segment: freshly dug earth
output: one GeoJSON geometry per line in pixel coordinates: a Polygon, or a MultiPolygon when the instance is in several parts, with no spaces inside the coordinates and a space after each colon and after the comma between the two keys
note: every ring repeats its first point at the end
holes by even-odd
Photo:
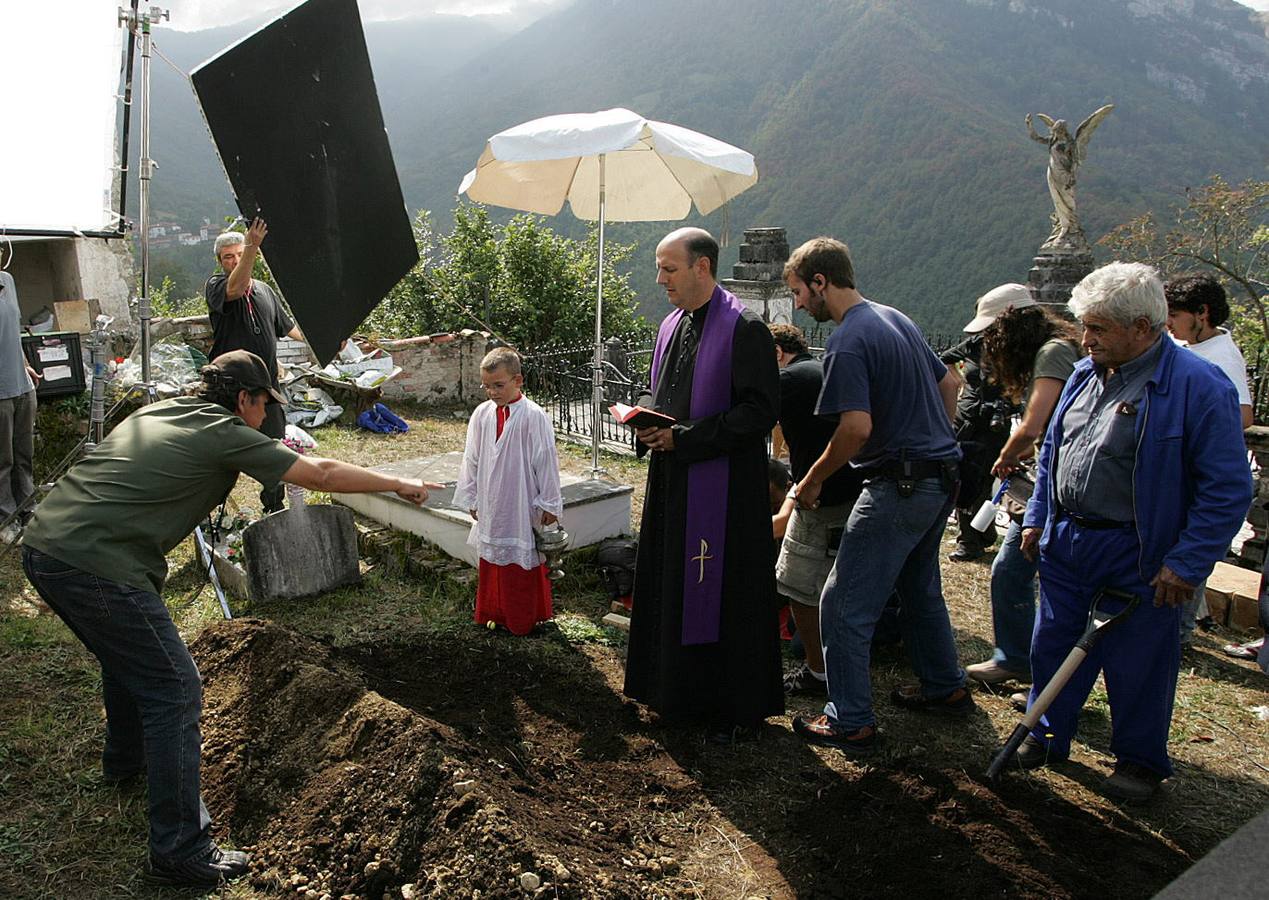
{"type": "Polygon", "coordinates": [[[204,792],[220,835],[255,850],[250,884],[259,892],[307,896],[418,897],[924,896],[1147,897],[1193,862],[1190,854],[1127,817],[1081,808],[1036,779],[1016,775],[993,785],[910,742],[865,766],[805,745],[783,723],[768,725],[759,744],[706,748],[698,734],[669,730],[619,694],[621,659],[605,645],[571,645],[552,629],[523,640],[472,628],[442,635],[412,634],[395,643],[335,649],[263,620],[238,620],[208,627],[191,646],[205,679],[204,792]]]}

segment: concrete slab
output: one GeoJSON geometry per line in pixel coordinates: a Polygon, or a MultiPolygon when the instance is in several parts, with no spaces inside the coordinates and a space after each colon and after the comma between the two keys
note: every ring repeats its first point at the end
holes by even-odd
{"type": "Polygon", "coordinates": [[[1269,866],[1266,862],[1265,848],[1269,845],[1269,809],[1245,824],[1155,896],[1155,900],[1207,900],[1218,897],[1224,900],[1261,900],[1269,895],[1269,866]]]}
{"type": "MultiPolygon", "coordinates": [[[[446,484],[444,489],[432,492],[424,507],[416,507],[392,494],[333,494],[332,498],[361,514],[394,528],[422,536],[452,557],[476,567],[478,562],[475,550],[466,543],[473,521],[467,511],[452,505],[461,458],[460,451],[435,456],[401,461],[374,467],[375,471],[399,477],[411,477],[446,484]]],[[[564,501],[563,525],[571,537],[570,550],[592,545],[607,538],[631,533],[631,487],[605,479],[591,479],[561,472],[561,490],[564,501]]]]}

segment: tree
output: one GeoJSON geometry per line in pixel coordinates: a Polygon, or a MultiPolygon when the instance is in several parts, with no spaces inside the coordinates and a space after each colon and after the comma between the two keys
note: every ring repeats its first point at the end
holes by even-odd
{"type": "Polygon", "coordinates": [[[1186,205],[1171,209],[1172,224],[1165,231],[1150,212],[1117,227],[1099,241],[1119,258],[1150,262],[1166,274],[1207,269],[1227,288],[1235,314],[1235,331],[1258,347],[1269,343],[1269,312],[1266,295],[1269,290],[1269,182],[1248,180],[1233,188],[1221,176],[1214,176],[1200,188],[1186,188],[1186,205]]]}
{"type": "MultiPolygon", "coordinates": [[[[525,214],[514,216],[504,227],[494,224],[483,206],[462,203],[454,212],[454,229],[437,242],[428,212],[420,211],[413,226],[421,260],[368,318],[365,327],[373,333],[400,336],[473,327],[487,328],[510,344],[522,349],[592,342],[598,243],[594,227],[584,241],[573,240],[551,230],[541,217],[525,214]]],[[[628,246],[605,242],[603,333],[626,334],[649,327],[637,314],[628,274],[616,270],[631,252],[628,246]]]]}

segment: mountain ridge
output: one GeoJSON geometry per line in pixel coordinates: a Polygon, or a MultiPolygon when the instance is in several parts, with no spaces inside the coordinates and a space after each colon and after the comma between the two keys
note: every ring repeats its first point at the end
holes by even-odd
{"type": "MultiPolygon", "coordinates": [[[[822,232],[851,243],[864,293],[910,312],[927,330],[958,330],[977,295],[1004,281],[1025,280],[1031,257],[1048,232],[1051,206],[1044,183],[1045,149],[1028,139],[1022,118],[1032,111],[1077,122],[1108,101],[1117,107],[1095,135],[1078,184],[1080,211],[1091,238],[1143,211],[1179,201],[1182,189],[1218,172],[1233,181],[1264,176],[1269,133],[1269,44],[1264,17],[1229,0],[804,0],[779,4],[750,0],[581,0],[510,35],[471,32],[462,52],[430,68],[406,52],[390,58],[372,22],[365,29],[398,169],[409,208],[430,208],[444,228],[459,181],[492,133],[540,115],[626,106],[647,116],[684,125],[746,148],[757,156],[761,181],[721,213],[688,219],[716,230],[781,224],[794,244],[822,232]]],[[[665,301],[652,283],[651,246],[674,222],[612,226],[610,239],[637,244],[634,280],[646,315],[658,316],[665,301]]],[[[549,221],[553,228],[580,235],[584,226],[565,213],[549,221]]],[[[734,246],[724,253],[724,267],[736,258],[734,246]]]]}

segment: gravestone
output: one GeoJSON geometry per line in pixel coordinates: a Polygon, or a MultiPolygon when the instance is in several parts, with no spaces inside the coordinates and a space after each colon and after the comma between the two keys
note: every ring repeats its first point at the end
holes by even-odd
{"type": "Polygon", "coordinates": [[[342,586],[359,583],[360,577],[357,537],[353,512],[346,507],[330,505],[303,505],[271,514],[247,527],[242,534],[249,597],[253,600],[290,599],[320,594],[342,586]]]}

